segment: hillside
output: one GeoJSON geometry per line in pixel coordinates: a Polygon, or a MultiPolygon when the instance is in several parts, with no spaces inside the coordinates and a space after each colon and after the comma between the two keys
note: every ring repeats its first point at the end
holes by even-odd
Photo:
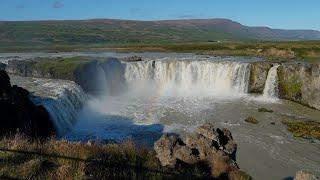
{"type": "Polygon", "coordinates": [[[39,47],[53,45],[88,45],[101,44],[108,45],[131,44],[156,44],[175,43],[198,42],[233,41],[262,40],[320,40],[320,32],[312,30],[287,30],[273,29],[265,27],[249,27],[227,19],[209,19],[187,20],[146,21],[117,20],[105,19],[97,19],[93,20],[79,20],[57,21],[30,21],[8,22],[0,22],[0,47],[31,46],[39,47]]]}

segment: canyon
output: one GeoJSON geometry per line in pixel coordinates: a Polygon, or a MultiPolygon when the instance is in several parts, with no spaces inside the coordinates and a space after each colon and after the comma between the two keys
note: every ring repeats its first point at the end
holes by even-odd
{"type": "Polygon", "coordinates": [[[281,178],[302,169],[307,169],[318,174],[318,143],[317,139],[295,139],[281,122],[285,120],[302,121],[319,121],[319,99],[317,95],[319,88],[319,67],[318,63],[267,61],[259,58],[241,57],[220,57],[189,54],[152,53],[142,54],[142,59],[132,61],[128,58],[122,59],[132,54],[92,54],[88,53],[62,54],[43,54],[40,60],[37,55],[28,54],[1,58],[13,83],[28,89],[33,93],[32,101],[46,108],[57,130],[58,137],[74,141],[85,141],[96,139],[119,141],[130,136],[135,143],[150,146],[161,137],[163,133],[170,133],[179,134],[183,140],[186,135],[194,131],[196,127],[206,123],[213,123],[215,127],[227,127],[232,133],[240,148],[237,154],[237,159],[242,169],[254,177],[267,178],[281,178]],[[252,125],[244,121],[248,116],[253,116],[260,120],[258,124],[252,125]],[[261,107],[271,109],[273,112],[258,112],[261,107]],[[299,156],[291,156],[299,152],[299,156]],[[59,65],[64,65],[62,71],[59,65]],[[110,56],[115,58],[106,58],[110,56]]]}

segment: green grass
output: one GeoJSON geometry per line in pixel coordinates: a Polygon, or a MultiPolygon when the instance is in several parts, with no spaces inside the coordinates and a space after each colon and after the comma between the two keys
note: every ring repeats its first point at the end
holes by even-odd
{"type": "Polygon", "coordinates": [[[302,84],[300,77],[298,75],[294,75],[291,77],[284,77],[284,75],[282,67],[280,67],[278,72],[279,80],[279,87],[281,94],[285,94],[289,98],[297,98],[301,96],[301,92],[302,84]]]}
{"type": "Polygon", "coordinates": [[[312,62],[320,60],[320,41],[268,41],[254,36],[254,33],[245,32],[239,29],[232,29],[228,25],[235,23],[225,21],[223,25],[206,24],[202,25],[194,22],[194,26],[189,25],[184,22],[178,22],[171,24],[155,22],[141,21],[98,20],[96,21],[46,21],[38,22],[0,22],[0,52],[31,52],[44,51],[48,52],[73,51],[126,51],[135,52],[154,51],[177,52],[192,52],[201,54],[214,55],[251,56],[263,57],[271,60],[286,59],[294,59],[307,60],[312,62]],[[226,29],[222,27],[226,25],[226,29]]]}
{"type": "Polygon", "coordinates": [[[56,78],[71,79],[72,79],[74,71],[79,67],[89,61],[87,60],[90,60],[84,57],[74,57],[72,58],[62,58],[51,60],[42,59],[38,59],[34,65],[33,63],[33,68],[38,70],[44,73],[53,73],[56,78]]]}
{"type": "Polygon", "coordinates": [[[228,42],[220,43],[214,42],[210,43],[206,42],[188,43],[163,43],[159,42],[156,44],[141,44],[137,43],[129,44],[100,44],[96,43],[88,44],[62,44],[42,45],[32,46],[23,44],[19,45],[0,46],[0,52],[38,52],[36,51],[55,52],[80,51],[107,51],[130,52],[189,52],[206,55],[233,56],[249,56],[262,57],[272,61],[279,60],[302,60],[312,62],[318,62],[320,59],[320,41],[298,42],[228,42]]]}

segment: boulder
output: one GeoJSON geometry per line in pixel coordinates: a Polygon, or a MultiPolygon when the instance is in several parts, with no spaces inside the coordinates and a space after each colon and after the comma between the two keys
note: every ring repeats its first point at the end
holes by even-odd
{"type": "Polygon", "coordinates": [[[190,165],[199,163],[204,162],[208,165],[211,170],[212,176],[217,177],[227,174],[232,171],[237,171],[239,170],[238,166],[236,162],[236,156],[237,146],[233,139],[230,131],[226,129],[215,129],[212,124],[205,124],[198,127],[195,134],[187,134],[185,144],[178,136],[174,135],[163,135],[159,140],[155,142],[154,147],[158,158],[162,166],[175,167],[180,161],[190,165]]]}
{"type": "Polygon", "coordinates": [[[296,174],[295,178],[293,179],[296,180],[319,180],[319,177],[317,177],[309,172],[303,171],[298,171],[296,174]]]}

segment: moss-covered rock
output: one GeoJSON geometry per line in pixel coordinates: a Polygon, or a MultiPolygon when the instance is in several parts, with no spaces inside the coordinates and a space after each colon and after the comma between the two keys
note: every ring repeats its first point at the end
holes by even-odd
{"type": "Polygon", "coordinates": [[[250,116],[246,118],[245,121],[245,122],[253,124],[257,124],[260,122],[255,118],[256,117],[250,116]]]}
{"type": "Polygon", "coordinates": [[[292,132],[295,137],[308,138],[306,139],[312,138],[319,139],[320,141],[320,122],[310,121],[282,121],[283,124],[287,125],[289,131],[292,132]]]}
{"type": "Polygon", "coordinates": [[[320,63],[312,63],[314,64],[306,63],[287,63],[282,65],[278,68],[279,90],[279,97],[285,99],[297,102],[301,104],[309,106],[320,110],[320,63]]]}

